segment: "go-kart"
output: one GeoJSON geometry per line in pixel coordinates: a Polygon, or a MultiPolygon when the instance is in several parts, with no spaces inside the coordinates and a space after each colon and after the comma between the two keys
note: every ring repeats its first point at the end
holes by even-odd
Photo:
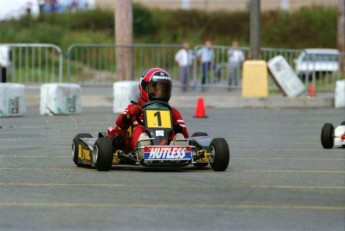
{"type": "Polygon", "coordinates": [[[334,147],[341,147],[345,148],[345,122],[344,120],[341,124],[334,129],[334,128],[333,124],[329,123],[325,123],[322,128],[321,133],[321,143],[324,149],[330,149],[334,147]]]}
{"type": "Polygon", "coordinates": [[[108,171],[114,165],[141,165],[149,167],[184,167],[190,165],[198,167],[204,167],[208,165],[215,171],[225,171],[229,165],[230,159],[230,151],[227,141],[223,138],[210,138],[206,132],[196,132],[189,138],[184,138],[182,134],[177,134],[172,140],[170,137],[173,131],[173,127],[171,107],[166,103],[162,101],[150,101],[142,106],[143,110],[143,121],[137,120],[145,129],[145,134],[144,139],[139,138],[135,149],[127,152],[125,147],[119,144],[118,140],[128,139],[128,137],[117,136],[113,137],[104,132],[100,132],[95,139],[88,133],[77,134],[73,139],[72,148],[73,161],[78,166],[89,166],[94,167],[100,171],[108,171]]]}

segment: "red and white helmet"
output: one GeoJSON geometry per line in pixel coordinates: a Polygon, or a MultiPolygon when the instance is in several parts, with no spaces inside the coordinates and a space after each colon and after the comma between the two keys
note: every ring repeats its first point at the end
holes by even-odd
{"type": "Polygon", "coordinates": [[[139,87],[140,91],[140,97],[146,102],[149,100],[161,100],[167,102],[170,100],[172,87],[172,82],[169,73],[165,70],[161,68],[150,68],[143,73],[140,79],[139,87]]]}

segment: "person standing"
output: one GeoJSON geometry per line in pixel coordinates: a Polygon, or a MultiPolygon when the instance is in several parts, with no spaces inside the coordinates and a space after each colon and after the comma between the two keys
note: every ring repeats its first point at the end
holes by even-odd
{"type": "MultiPolygon", "coordinates": [[[[127,107],[117,118],[114,126],[108,127],[108,137],[113,140],[120,135],[116,149],[124,149],[128,152],[132,152],[137,146],[138,141],[143,139],[147,141],[151,138],[146,134],[144,126],[140,123],[144,123],[144,121],[142,105],[150,101],[159,100],[168,104],[171,97],[172,87],[171,75],[165,70],[161,68],[149,68],[140,76],[139,85],[140,96],[137,103],[130,103],[127,107]],[[132,133],[129,138],[128,128],[131,128],[132,133]]],[[[185,123],[179,110],[171,106],[171,114],[173,126],[173,131],[170,135],[170,142],[179,132],[183,139],[190,137],[185,123]]],[[[114,141],[112,141],[113,145],[114,141]]]]}
{"type": "Polygon", "coordinates": [[[28,17],[29,16],[31,16],[31,12],[32,6],[33,4],[31,0],[28,0],[27,3],[27,8],[26,9],[28,17]]]}
{"type": "Polygon", "coordinates": [[[189,86],[189,82],[191,75],[191,69],[193,62],[193,54],[191,50],[189,48],[189,44],[186,42],[182,44],[182,48],[175,54],[175,61],[176,61],[178,65],[180,70],[180,74],[181,88],[183,92],[188,91],[189,86]]]}
{"type": "Polygon", "coordinates": [[[212,48],[212,44],[211,41],[207,40],[206,40],[203,47],[198,50],[197,53],[197,57],[199,57],[202,65],[202,73],[201,78],[202,90],[204,89],[204,85],[208,79],[209,77],[209,73],[212,67],[214,58],[214,52],[212,48]]]}
{"type": "Polygon", "coordinates": [[[229,49],[227,53],[228,55],[228,83],[229,87],[232,86],[238,86],[240,82],[241,71],[241,67],[244,60],[244,55],[240,48],[238,47],[239,45],[237,41],[233,41],[231,48],[229,49]]]}
{"type": "Polygon", "coordinates": [[[38,1],[39,3],[39,7],[40,15],[44,14],[43,13],[44,8],[45,4],[45,0],[40,0],[38,1]]]}

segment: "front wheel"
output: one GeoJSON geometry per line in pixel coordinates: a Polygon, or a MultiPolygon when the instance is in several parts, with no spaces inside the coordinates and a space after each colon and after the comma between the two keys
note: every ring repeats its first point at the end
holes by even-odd
{"type": "Polygon", "coordinates": [[[323,127],[322,126],[321,137],[321,143],[323,147],[323,148],[327,149],[331,149],[333,147],[334,143],[334,128],[332,124],[330,123],[325,123],[323,127]]]}
{"type": "Polygon", "coordinates": [[[112,165],[113,155],[113,150],[111,142],[108,138],[104,137],[102,137],[97,139],[93,148],[92,155],[92,157],[94,165],[98,171],[109,171],[112,165]]]}
{"type": "Polygon", "coordinates": [[[213,170],[216,171],[225,171],[227,168],[229,164],[230,160],[230,152],[229,147],[227,141],[223,138],[216,138],[214,139],[213,139],[210,145],[213,149],[213,157],[210,157],[210,164],[213,170]]]}

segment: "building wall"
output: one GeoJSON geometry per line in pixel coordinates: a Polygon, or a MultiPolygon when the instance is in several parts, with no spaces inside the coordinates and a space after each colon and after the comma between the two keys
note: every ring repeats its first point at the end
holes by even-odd
{"type": "MultiPolygon", "coordinates": [[[[139,3],[143,5],[151,8],[170,9],[181,9],[187,7],[194,9],[209,11],[220,10],[233,11],[244,10],[248,10],[248,4],[251,0],[131,0],[135,3],[139,3]]],[[[284,9],[295,10],[304,7],[320,6],[329,7],[337,7],[338,3],[338,0],[261,0],[261,11],[276,9],[284,9]]],[[[116,0],[95,0],[97,7],[106,9],[113,8],[115,4],[116,0]]]]}

